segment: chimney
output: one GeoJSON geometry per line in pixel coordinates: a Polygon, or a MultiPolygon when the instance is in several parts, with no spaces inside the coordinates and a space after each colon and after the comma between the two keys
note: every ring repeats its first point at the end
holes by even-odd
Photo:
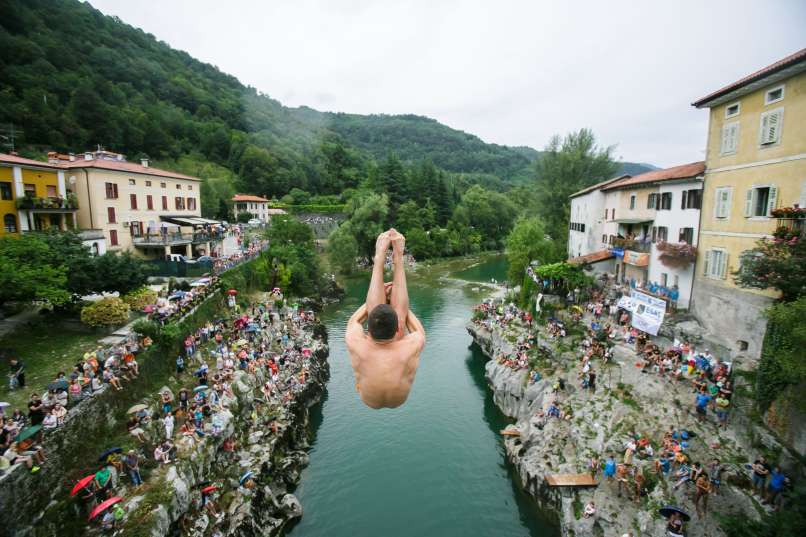
{"type": "Polygon", "coordinates": [[[68,155],[68,159],[70,162],[74,162],[76,160],[75,155],[74,153],[69,153],[68,155]]]}
{"type": "Polygon", "coordinates": [[[59,161],[58,157],[58,153],[55,151],[49,151],[47,154],[49,164],[50,163],[55,163],[59,161]]]}
{"type": "Polygon", "coordinates": [[[93,160],[93,154],[90,152],[85,152],[84,155],[84,160],[87,161],[93,160]]]}
{"type": "Polygon", "coordinates": [[[141,158],[141,165],[144,167],[149,167],[149,159],[147,158],[141,158]]]}

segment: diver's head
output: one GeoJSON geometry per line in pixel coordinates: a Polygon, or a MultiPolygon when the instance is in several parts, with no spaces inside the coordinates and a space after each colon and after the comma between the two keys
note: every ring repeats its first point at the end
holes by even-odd
{"type": "Polygon", "coordinates": [[[398,328],[398,317],[394,309],[389,304],[378,304],[370,313],[368,317],[368,331],[373,340],[380,342],[386,342],[392,340],[397,332],[398,328]]]}

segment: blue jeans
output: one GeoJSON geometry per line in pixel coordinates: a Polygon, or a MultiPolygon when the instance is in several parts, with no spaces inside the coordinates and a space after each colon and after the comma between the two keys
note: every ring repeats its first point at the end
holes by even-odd
{"type": "Polygon", "coordinates": [[[131,479],[134,486],[138,486],[143,483],[139,471],[139,469],[129,469],[128,473],[131,479]]]}

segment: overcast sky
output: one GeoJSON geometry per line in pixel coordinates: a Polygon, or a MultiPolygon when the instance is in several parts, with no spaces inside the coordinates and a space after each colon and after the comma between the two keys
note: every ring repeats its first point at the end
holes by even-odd
{"type": "Polygon", "coordinates": [[[616,157],[667,166],[703,159],[708,113],[689,106],[692,101],[806,46],[806,3],[802,0],[592,1],[422,0],[90,0],[91,4],[222,70],[290,106],[307,105],[320,110],[352,112],[425,115],[494,143],[542,148],[553,135],[589,126],[604,145],[617,144],[616,157]]]}

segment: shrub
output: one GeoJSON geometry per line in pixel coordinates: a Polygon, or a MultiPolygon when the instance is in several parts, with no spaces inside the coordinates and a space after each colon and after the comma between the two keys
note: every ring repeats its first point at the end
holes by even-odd
{"type": "Polygon", "coordinates": [[[142,311],[145,306],[156,303],[157,299],[157,293],[149,288],[148,287],[144,287],[131,292],[121,298],[127,303],[134,311],[142,311]]]}
{"type": "Polygon", "coordinates": [[[86,306],[81,310],[81,321],[91,327],[120,325],[128,321],[130,309],[129,305],[119,298],[115,297],[107,297],[86,306]]]}

